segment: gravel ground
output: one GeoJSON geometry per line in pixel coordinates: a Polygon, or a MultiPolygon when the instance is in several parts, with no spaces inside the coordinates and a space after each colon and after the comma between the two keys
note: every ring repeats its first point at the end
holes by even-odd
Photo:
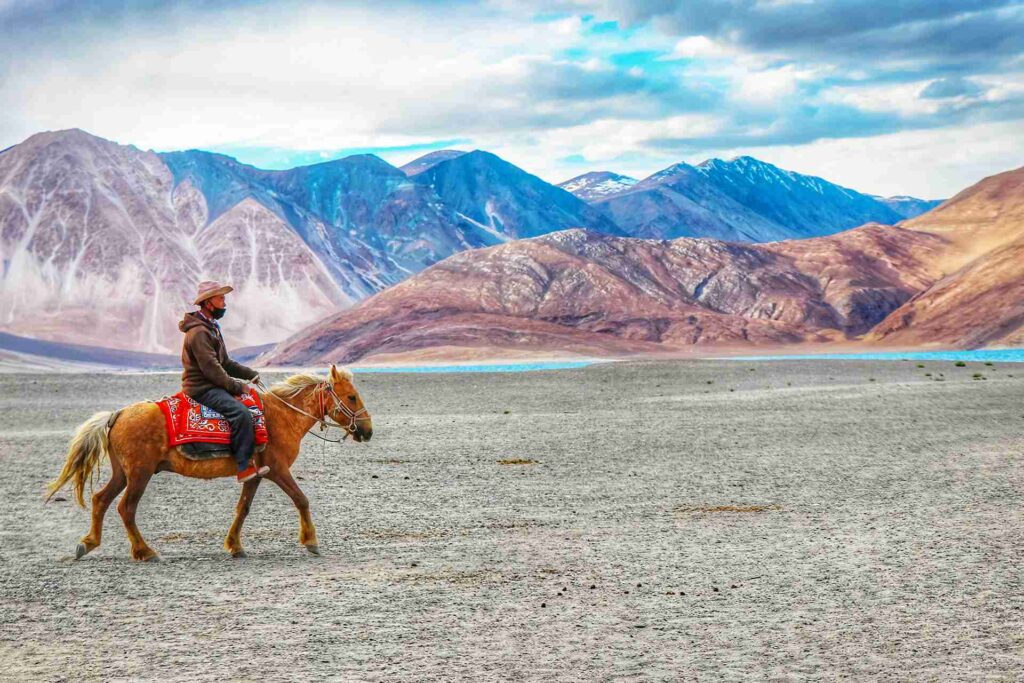
{"type": "Polygon", "coordinates": [[[232,480],[204,482],[157,474],[140,506],[139,526],[164,563],[133,563],[116,508],[109,510],[103,546],[77,563],[68,558],[88,525],[87,513],[66,500],[42,504],[42,486],[58,472],[71,431],[93,412],[176,391],[174,375],[0,375],[0,680],[255,680],[478,681],[501,680],[1019,680],[1024,677],[1024,512],[1024,365],[848,361],[698,361],[598,365],[583,369],[516,374],[358,375],[357,384],[375,418],[373,442],[326,447],[309,438],[294,470],[310,499],[324,557],[311,557],[297,544],[298,518],[288,498],[271,484],[261,486],[242,537],[250,558],[235,561],[221,549],[239,490],[232,480]]]}

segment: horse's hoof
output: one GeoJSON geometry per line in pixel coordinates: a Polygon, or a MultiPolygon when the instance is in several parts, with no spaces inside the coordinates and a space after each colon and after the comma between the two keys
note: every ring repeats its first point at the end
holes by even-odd
{"type": "Polygon", "coordinates": [[[238,559],[243,559],[248,557],[248,554],[243,550],[239,550],[239,551],[230,553],[232,557],[238,559]]]}
{"type": "Polygon", "coordinates": [[[155,554],[143,559],[146,562],[158,563],[162,561],[162,559],[159,555],[155,554]]]}
{"type": "Polygon", "coordinates": [[[76,548],[75,555],[75,560],[78,560],[85,556],[90,551],[84,543],[79,543],[76,548]]]}
{"type": "Polygon", "coordinates": [[[307,545],[306,548],[309,553],[315,556],[321,556],[320,550],[318,545],[307,545]]]}

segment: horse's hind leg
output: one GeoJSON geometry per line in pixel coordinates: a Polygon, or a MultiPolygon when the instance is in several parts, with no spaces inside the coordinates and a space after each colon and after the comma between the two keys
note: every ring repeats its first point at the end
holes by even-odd
{"type": "Polygon", "coordinates": [[[134,559],[147,561],[154,560],[159,560],[159,555],[147,545],[135,522],[135,518],[138,504],[144,492],[153,473],[149,471],[133,471],[128,473],[127,489],[118,506],[118,511],[123,521],[131,546],[131,554],[134,559]]]}
{"type": "Polygon", "coordinates": [[[109,506],[126,486],[127,480],[122,467],[116,458],[112,457],[110,460],[113,474],[107,484],[93,495],[91,513],[92,520],[90,530],[81,540],[76,549],[76,559],[79,559],[96,548],[101,544],[102,530],[105,515],[109,506]]]}
{"type": "Polygon", "coordinates": [[[225,540],[224,547],[233,557],[241,558],[246,556],[240,540],[240,534],[242,526],[250,510],[251,504],[261,480],[257,477],[244,483],[236,509],[236,515],[225,540]]]}

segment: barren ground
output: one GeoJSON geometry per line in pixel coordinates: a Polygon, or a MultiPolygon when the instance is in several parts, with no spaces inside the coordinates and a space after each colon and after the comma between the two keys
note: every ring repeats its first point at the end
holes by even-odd
{"type": "Polygon", "coordinates": [[[781,679],[1018,680],[1024,676],[1024,365],[851,361],[689,361],[598,365],[583,369],[516,374],[358,374],[356,382],[375,418],[372,442],[325,447],[310,437],[294,470],[310,500],[324,557],[311,557],[297,544],[298,516],[283,493],[265,482],[242,535],[250,558],[235,561],[220,548],[240,489],[232,480],[205,482],[157,474],[141,503],[139,525],[163,563],[133,563],[115,507],[108,512],[103,546],[79,562],[68,560],[89,519],[70,499],[42,504],[43,485],[59,471],[72,430],[94,412],[177,391],[174,375],[0,374],[0,680],[423,680],[776,680],[781,679]]]}

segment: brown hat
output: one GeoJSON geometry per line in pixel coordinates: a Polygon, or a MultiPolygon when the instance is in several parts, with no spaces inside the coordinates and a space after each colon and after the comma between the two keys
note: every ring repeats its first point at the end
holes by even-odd
{"type": "Polygon", "coordinates": [[[198,284],[198,291],[193,305],[201,305],[203,301],[213,297],[231,292],[233,289],[231,286],[223,285],[216,281],[204,281],[198,284]]]}

